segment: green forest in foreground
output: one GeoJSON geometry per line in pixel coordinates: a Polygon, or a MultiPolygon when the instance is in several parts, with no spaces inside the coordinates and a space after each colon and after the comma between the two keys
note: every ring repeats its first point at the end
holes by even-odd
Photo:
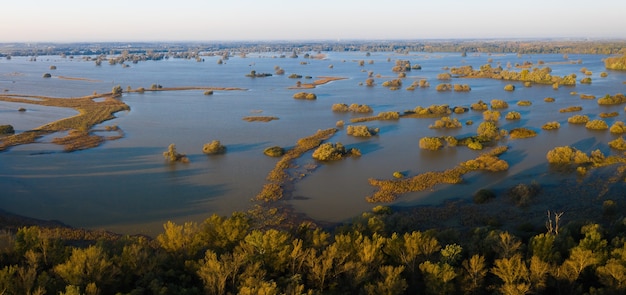
{"type": "Polygon", "coordinates": [[[165,223],[163,232],[154,239],[141,236],[126,236],[61,227],[29,226],[2,235],[2,251],[0,255],[0,294],[623,294],[626,290],[626,220],[617,212],[614,202],[604,202],[600,223],[577,221],[562,224],[563,212],[546,212],[544,229],[526,225],[518,226],[515,234],[492,222],[465,230],[449,229],[409,230],[416,227],[404,215],[393,212],[389,207],[378,206],[348,224],[328,230],[309,222],[291,223],[278,210],[258,207],[248,212],[237,212],[228,217],[214,215],[199,224],[191,222],[183,224],[165,223]]]}
{"type": "MultiPolygon", "coordinates": [[[[107,232],[90,231],[55,225],[25,225],[0,217],[0,294],[290,294],[622,294],[626,293],[626,221],[622,199],[605,199],[591,214],[584,210],[576,212],[543,211],[539,225],[525,203],[538,193],[534,185],[521,185],[511,200],[485,192],[474,197],[475,204],[427,208],[415,211],[396,212],[389,207],[379,206],[343,225],[328,227],[294,217],[271,203],[260,205],[247,212],[236,212],[229,216],[211,216],[201,223],[188,222],[183,224],[166,223],[162,233],[155,237],[119,235],[107,232]],[[449,226],[450,216],[457,216],[464,227],[449,226]],[[526,217],[529,222],[517,222],[526,217]]],[[[606,68],[618,70],[626,70],[626,56],[605,59],[606,68]]],[[[571,201],[575,204],[583,198],[600,198],[577,191],[571,201]]],[[[466,44],[460,49],[471,52],[466,44]]],[[[618,179],[625,179],[622,171],[618,179]]]]}

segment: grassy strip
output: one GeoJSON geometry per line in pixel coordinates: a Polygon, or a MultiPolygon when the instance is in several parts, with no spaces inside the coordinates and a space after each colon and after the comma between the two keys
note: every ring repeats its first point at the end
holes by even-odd
{"type": "Polygon", "coordinates": [[[27,103],[48,106],[72,108],[80,113],[74,116],[55,121],[25,132],[4,138],[0,143],[0,152],[12,146],[31,143],[40,137],[52,133],[70,130],[81,130],[82,134],[72,133],[64,140],[59,139],[54,142],[64,144],[67,151],[71,151],[96,146],[103,140],[96,140],[94,136],[88,134],[87,130],[95,125],[114,118],[113,114],[123,110],[130,110],[129,106],[112,96],[111,92],[106,94],[93,95],[77,98],[59,98],[40,96],[28,96],[22,95],[0,96],[0,101],[27,103]],[[104,100],[97,102],[93,100],[96,98],[105,98],[104,100]]]}
{"type": "Polygon", "coordinates": [[[342,80],[346,79],[348,78],[340,77],[321,76],[316,80],[311,83],[303,83],[299,85],[301,86],[292,86],[287,89],[303,89],[301,88],[308,89],[315,88],[316,86],[326,84],[333,81],[342,80]]]}
{"type": "Polygon", "coordinates": [[[483,170],[495,172],[500,171],[504,171],[508,169],[508,163],[497,157],[508,150],[507,146],[499,146],[486,153],[482,154],[476,158],[462,163],[453,168],[440,172],[428,172],[417,175],[411,178],[386,180],[369,179],[369,184],[379,189],[372,195],[365,198],[369,203],[385,202],[392,202],[401,194],[426,190],[442,183],[455,184],[462,182],[463,175],[472,171],[483,170]]]}
{"type": "Polygon", "coordinates": [[[279,119],[278,117],[268,116],[249,116],[242,118],[242,119],[249,122],[269,122],[273,120],[277,120],[279,119]]]}
{"type": "Polygon", "coordinates": [[[323,140],[326,140],[333,136],[338,130],[334,128],[329,128],[331,129],[318,130],[314,135],[299,139],[295,147],[287,151],[277,163],[273,170],[268,173],[267,180],[270,182],[265,185],[260,193],[256,197],[257,200],[262,200],[266,202],[280,200],[284,194],[284,187],[290,180],[287,170],[292,167],[293,161],[302,156],[302,154],[319,146],[323,140]]]}

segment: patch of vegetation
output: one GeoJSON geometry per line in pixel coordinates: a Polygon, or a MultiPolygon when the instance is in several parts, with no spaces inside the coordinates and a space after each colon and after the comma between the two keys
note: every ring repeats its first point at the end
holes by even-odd
{"type": "Polygon", "coordinates": [[[319,161],[332,161],[339,160],[345,157],[350,156],[359,156],[361,152],[354,148],[350,149],[346,149],[341,143],[332,143],[328,142],[322,144],[313,152],[312,157],[319,161]]]}
{"type": "Polygon", "coordinates": [[[551,121],[553,122],[548,122],[543,125],[542,128],[542,129],[547,130],[552,130],[559,129],[561,124],[555,121],[551,121]]]}
{"type": "Polygon", "coordinates": [[[453,86],[453,90],[456,92],[467,92],[471,91],[471,87],[467,84],[454,84],[453,86]]]}
{"type": "Polygon", "coordinates": [[[619,93],[612,96],[608,94],[603,97],[598,99],[597,102],[600,105],[615,105],[619,104],[626,103],[626,96],[620,93],[619,93]]]}
{"type": "Polygon", "coordinates": [[[313,93],[301,92],[297,92],[299,93],[295,93],[293,96],[294,99],[309,100],[316,100],[317,98],[317,96],[313,93]]]}
{"type": "Polygon", "coordinates": [[[428,172],[409,178],[389,180],[383,180],[369,179],[370,185],[377,187],[378,190],[372,195],[367,197],[366,200],[371,203],[380,202],[390,202],[395,200],[398,195],[410,192],[422,191],[443,183],[454,184],[461,183],[463,175],[472,171],[481,170],[494,172],[507,170],[509,164],[497,157],[506,151],[507,147],[502,146],[493,149],[487,153],[482,154],[475,159],[464,162],[451,169],[441,172],[428,172]]]}
{"type": "Polygon", "coordinates": [[[495,122],[499,121],[501,115],[499,111],[493,110],[487,110],[483,112],[483,119],[486,121],[491,121],[495,122]]]}
{"type": "Polygon", "coordinates": [[[451,91],[452,89],[452,85],[448,83],[441,83],[436,86],[436,91],[442,92],[451,91]]]}
{"type": "Polygon", "coordinates": [[[375,135],[379,132],[379,128],[369,128],[368,126],[364,125],[348,125],[346,130],[348,135],[350,135],[358,137],[369,137],[375,135]]]}
{"type": "Polygon", "coordinates": [[[610,132],[615,134],[619,134],[626,133],[626,124],[623,123],[625,122],[619,121],[615,121],[613,125],[610,128],[610,132]]]}
{"type": "Polygon", "coordinates": [[[11,125],[0,125],[0,135],[13,134],[15,133],[14,127],[11,125]]]}
{"type": "Polygon", "coordinates": [[[589,122],[589,117],[586,115],[575,115],[573,116],[568,118],[568,123],[575,124],[585,124],[589,122]]]}
{"type": "Polygon", "coordinates": [[[490,102],[492,110],[493,109],[501,109],[508,108],[508,103],[502,100],[498,99],[494,99],[490,102]]]}
{"type": "Polygon", "coordinates": [[[352,118],[350,121],[353,123],[363,122],[379,120],[397,120],[400,118],[400,114],[397,112],[391,111],[387,111],[389,112],[382,112],[375,116],[370,117],[366,117],[352,118]]]}
{"type": "Polygon", "coordinates": [[[517,102],[517,105],[520,106],[531,106],[532,104],[532,102],[527,100],[521,100],[517,102]]]}
{"type": "Polygon", "coordinates": [[[561,113],[570,112],[574,112],[581,111],[583,109],[582,106],[571,106],[569,107],[560,109],[559,112],[561,113]]]}
{"type": "Polygon", "coordinates": [[[332,107],[332,111],[337,112],[344,112],[365,113],[371,113],[374,111],[373,110],[370,106],[363,104],[362,105],[354,103],[348,106],[348,105],[343,103],[339,103],[337,104],[333,104],[332,107]]]}
{"type": "Polygon", "coordinates": [[[170,144],[167,151],[163,153],[164,158],[169,162],[177,162],[188,163],[189,161],[188,157],[184,154],[179,153],[176,151],[176,147],[175,144],[170,144]]]}
{"type": "Polygon", "coordinates": [[[248,122],[269,122],[275,120],[279,120],[279,118],[278,117],[270,116],[245,116],[247,117],[243,117],[242,119],[248,122]]]}
{"type": "Polygon", "coordinates": [[[592,78],[590,77],[584,77],[586,78],[582,78],[580,81],[581,84],[591,84],[592,82],[592,78]]]}
{"type": "Polygon", "coordinates": [[[451,128],[462,128],[462,124],[457,118],[443,117],[442,118],[438,120],[433,124],[428,127],[432,129],[451,128]]]}
{"type": "Polygon", "coordinates": [[[449,73],[441,73],[437,75],[437,79],[440,80],[450,80],[451,78],[451,74],[449,73]]]}
{"type": "Polygon", "coordinates": [[[507,91],[513,91],[515,90],[515,86],[512,84],[507,84],[506,86],[505,84],[504,90],[507,91]]]}
{"type": "Polygon", "coordinates": [[[276,146],[265,148],[263,153],[268,156],[273,157],[280,157],[284,155],[285,151],[282,147],[276,146]]]}
{"type": "Polygon", "coordinates": [[[533,130],[526,128],[515,128],[509,131],[509,135],[511,139],[520,139],[534,137],[538,134],[533,130]]]}
{"type": "Polygon", "coordinates": [[[544,97],[544,102],[549,102],[547,103],[555,102],[555,98],[551,97],[546,97],[545,99],[544,97]]]}
{"type": "Polygon", "coordinates": [[[50,78],[53,76],[49,73],[44,73],[43,76],[43,78],[50,78]]]}
{"type": "Polygon", "coordinates": [[[626,141],[621,135],[620,137],[614,140],[608,142],[609,147],[620,150],[626,150],[626,141]]]}
{"type": "Polygon", "coordinates": [[[214,140],[209,143],[204,144],[202,150],[203,154],[211,155],[222,154],[226,152],[226,148],[224,145],[223,146],[219,140],[214,140]]]}
{"type": "Polygon", "coordinates": [[[607,58],[604,60],[605,66],[607,69],[616,70],[622,70],[622,71],[626,70],[626,54],[624,54],[624,55],[616,57],[611,57],[607,58]]]}
{"type": "Polygon", "coordinates": [[[422,137],[419,141],[419,146],[421,149],[432,150],[438,150],[443,147],[443,140],[439,137],[422,137]]]}
{"type": "Polygon", "coordinates": [[[580,97],[581,99],[585,99],[592,100],[596,98],[594,95],[582,94],[580,94],[580,97]]]}
{"type": "Polygon", "coordinates": [[[250,73],[245,75],[247,77],[256,78],[269,77],[273,75],[270,73],[258,73],[254,70],[253,69],[250,73]]]}
{"type": "Polygon", "coordinates": [[[512,112],[508,112],[505,117],[506,120],[519,120],[521,119],[521,115],[520,113],[515,111],[510,111],[512,112]]]}
{"type": "Polygon", "coordinates": [[[605,112],[601,112],[599,115],[599,117],[604,118],[608,118],[615,117],[619,116],[619,113],[617,112],[608,112],[610,113],[605,112]]]}
{"type": "Polygon", "coordinates": [[[534,182],[529,185],[527,184],[519,184],[510,189],[507,194],[514,204],[519,207],[526,207],[530,205],[534,198],[538,195],[540,191],[540,185],[536,182],[534,182]]]}
{"type": "Polygon", "coordinates": [[[496,195],[493,191],[486,189],[480,189],[480,190],[473,194],[473,200],[475,204],[484,204],[490,201],[496,197],[496,195]]]}
{"type": "Polygon", "coordinates": [[[597,120],[592,120],[586,123],[585,127],[588,129],[597,130],[605,130],[609,129],[609,127],[607,123],[603,120],[595,119],[597,120]]]}
{"type": "Polygon", "coordinates": [[[478,102],[471,104],[470,108],[473,110],[479,111],[484,110],[488,110],[489,105],[481,100],[478,101],[478,102]]]}
{"type": "Polygon", "coordinates": [[[450,115],[452,112],[448,104],[442,105],[432,105],[426,108],[419,106],[416,107],[412,110],[405,111],[402,115],[402,117],[409,118],[430,118],[450,115]]]}

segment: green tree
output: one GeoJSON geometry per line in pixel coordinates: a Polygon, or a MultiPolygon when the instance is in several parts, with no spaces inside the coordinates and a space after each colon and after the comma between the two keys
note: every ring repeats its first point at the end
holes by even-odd
{"type": "Polygon", "coordinates": [[[373,283],[368,283],[365,287],[367,294],[376,295],[387,295],[404,294],[404,291],[407,289],[408,285],[405,279],[401,275],[405,267],[403,266],[394,266],[386,265],[379,268],[379,272],[381,276],[380,280],[373,283]]]}
{"type": "Polygon", "coordinates": [[[91,283],[103,288],[113,282],[119,271],[118,269],[107,256],[103,249],[98,246],[90,246],[84,249],[78,248],[74,248],[70,257],[67,261],[54,267],[54,272],[64,279],[67,283],[85,289],[91,283]]]}

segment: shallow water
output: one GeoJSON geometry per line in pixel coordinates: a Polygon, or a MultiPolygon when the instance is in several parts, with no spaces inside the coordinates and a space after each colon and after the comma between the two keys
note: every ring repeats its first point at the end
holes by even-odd
{"type": "MultiPolygon", "coordinates": [[[[127,68],[56,56],[40,57],[33,63],[26,56],[0,61],[0,87],[5,93],[73,97],[110,91],[114,85],[149,88],[153,83],[167,87],[186,86],[241,87],[243,91],[216,91],[209,97],[199,90],[124,94],[122,99],[132,110],[115,114],[117,118],[101,125],[118,125],[125,133],[125,137],[90,150],[67,153],[49,141],[60,134],[45,137],[36,144],[15,147],[0,154],[0,208],[17,214],[44,219],[56,219],[71,225],[129,233],[156,234],[165,221],[200,221],[212,214],[229,215],[233,210],[248,210],[277,159],[262,155],[263,148],[276,145],[291,148],[299,138],[311,135],[317,130],[334,127],[338,119],[347,122],[355,115],[332,113],[333,103],[358,103],[372,106],[375,112],[399,111],[437,104],[468,106],[480,99],[487,102],[495,98],[506,100],[510,107],[502,112],[500,126],[506,129],[528,127],[540,132],[536,138],[505,141],[511,149],[502,156],[511,164],[509,172],[494,174],[474,173],[466,176],[464,184],[437,186],[434,191],[406,194],[391,205],[404,206],[440,203],[444,199],[470,197],[472,192],[485,187],[501,187],[534,180],[552,182],[563,176],[550,175],[545,158],[546,152],[556,146],[571,145],[587,152],[599,148],[609,154],[607,142],[617,137],[606,131],[592,131],[566,122],[574,114],[586,114],[596,120],[600,112],[620,112],[619,117],[604,119],[610,124],[623,119],[623,106],[599,107],[595,100],[582,100],[571,91],[598,96],[625,91],[626,73],[611,71],[606,79],[598,76],[604,69],[601,55],[569,55],[570,60],[582,60],[583,64],[549,64],[563,61],[562,55],[473,55],[463,58],[457,53],[417,53],[406,55],[378,52],[368,57],[359,52],[341,53],[329,52],[324,60],[275,58],[279,53],[249,54],[247,58],[232,57],[220,66],[216,57],[206,57],[205,62],[177,59],[141,62],[127,68]],[[581,67],[593,71],[593,84],[553,90],[551,86],[536,85],[527,89],[517,82],[514,93],[502,90],[508,82],[485,79],[454,79],[449,83],[468,84],[473,88],[469,93],[438,93],[436,76],[445,66],[482,65],[490,58],[502,64],[544,61],[560,76],[575,73],[582,79],[581,67]],[[308,76],[338,76],[348,78],[305,91],[317,94],[317,101],[299,101],[292,98],[296,90],[287,89],[299,80],[287,78],[292,73],[308,76]],[[409,72],[401,90],[391,91],[379,85],[396,77],[391,68],[396,59],[407,59],[422,66],[422,70],[409,72]],[[190,164],[167,164],[161,155],[170,143],[175,143],[178,151],[188,154],[190,164]],[[225,155],[207,156],[201,153],[202,144],[218,139],[229,149],[225,155]],[[253,79],[244,76],[253,69],[260,73],[274,73],[274,66],[285,68],[285,75],[253,79]],[[422,78],[430,81],[430,89],[404,90],[411,82],[422,78]],[[264,123],[242,121],[243,116],[277,116],[279,120],[264,123]],[[362,86],[369,70],[381,75],[375,87],[362,86]],[[512,110],[522,113],[522,121],[505,121],[503,115],[512,110]],[[558,109],[579,104],[585,108],[580,113],[559,113],[558,109]],[[554,131],[540,130],[547,121],[560,121],[561,129],[554,131]],[[518,100],[531,100],[531,107],[516,106],[518,100]],[[91,79],[87,81],[62,79],[57,76],[91,79]],[[557,98],[555,103],[545,103],[543,99],[549,96],[557,98]],[[43,73],[52,73],[52,79],[42,79],[43,73]],[[358,65],[358,60],[366,60],[364,67],[358,65]]],[[[335,222],[349,219],[376,205],[365,202],[365,196],[374,192],[367,182],[367,178],[391,178],[393,171],[402,171],[411,176],[424,172],[449,168],[480,153],[462,147],[445,149],[435,152],[418,149],[420,137],[446,135],[462,136],[474,134],[482,116],[478,111],[455,115],[462,122],[473,120],[476,124],[456,130],[435,130],[427,128],[436,119],[402,119],[396,122],[374,121],[360,124],[380,128],[380,134],[368,139],[354,138],[340,131],[330,141],[361,149],[364,156],[321,165],[310,175],[295,184],[292,199],[285,202],[296,210],[321,221],[335,222]]],[[[0,124],[11,124],[20,132],[75,114],[75,110],[0,102],[0,124]],[[16,112],[25,106],[27,113],[16,112]]],[[[297,162],[301,165],[314,162],[309,153],[297,162]]]]}

